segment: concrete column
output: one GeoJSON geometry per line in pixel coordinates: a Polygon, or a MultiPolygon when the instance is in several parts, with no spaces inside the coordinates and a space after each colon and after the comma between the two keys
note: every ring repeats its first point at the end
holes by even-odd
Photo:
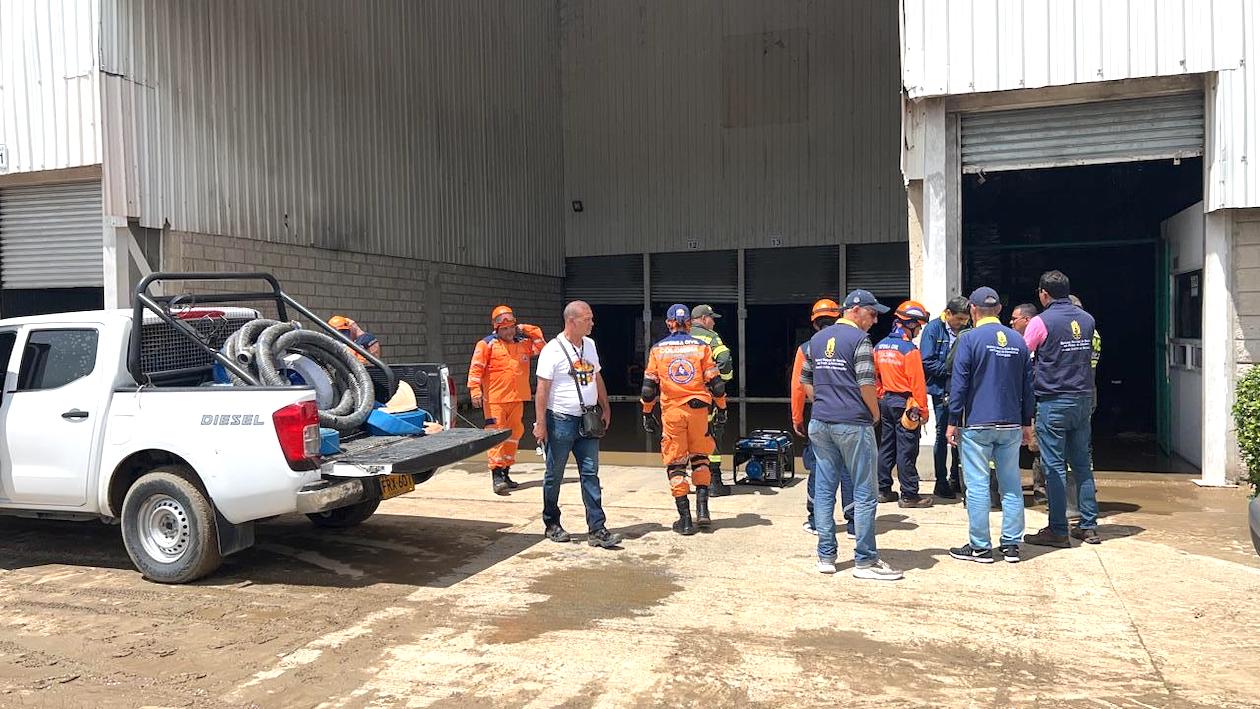
{"type": "Polygon", "coordinates": [[[908,236],[911,298],[926,303],[924,276],[924,260],[925,252],[922,216],[923,208],[923,179],[908,181],[906,187],[908,222],[908,236]]]}
{"type": "Polygon", "coordinates": [[[1236,435],[1231,412],[1236,374],[1235,351],[1235,334],[1237,319],[1231,294],[1233,219],[1229,210],[1219,210],[1206,215],[1204,242],[1203,313],[1202,341],[1203,345],[1203,421],[1201,478],[1195,483],[1205,486],[1222,486],[1230,484],[1236,472],[1236,435]]]}
{"type": "Polygon", "coordinates": [[[922,184],[921,205],[916,211],[922,235],[918,242],[911,241],[911,264],[921,264],[917,279],[912,271],[912,285],[917,282],[920,290],[914,293],[932,313],[936,313],[943,309],[950,296],[961,291],[961,168],[958,147],[958,130],[956,117],[946,113],[943,99],[925,100],[924,180],[922,184]]]}
{"type": "MultiPolygon", "coordinates": [[[[911,182],[907,190],[908,210],[910,214],[910,257],[912,296],[924,304],[932,315],[940,314],[951,296],[961,292],[961,167],[958,143],[958,126],[956,116],[946,113],[943,99],[926,99],[925,104],[925,126],[923,180],[911,182]]],[[[932,447],[937,423],[933,416],[924,427],[920,445],[932,447]]]]}
{"type": "Polygon", "coordinates": [[[131,307],[131,292],[130,253],[131,235],[125,218],[105,216],[102,223],[103,267],[103,304],[105,309],[126,308],[131,307]]]}

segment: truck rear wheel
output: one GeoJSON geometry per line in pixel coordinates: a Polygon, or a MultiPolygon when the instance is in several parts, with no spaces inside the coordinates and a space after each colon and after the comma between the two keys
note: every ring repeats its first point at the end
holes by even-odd
{"type": "Polygon", "coordinates": [[[205,576],[219,567],[222,560],[218,546],[214,509],[199,488],[192,482],[194,473],[184,466],[172,466],[150,472],[140,477],[127,491],[122,508],[121,525],[124,544],[133,563],[147,579],[161,583],[185,583],[205,576]]]}
{"type": "Polygon", "coordinates": [[[306,515],[317,527],[326,528],[347,528],[359,525],[373,515],[380,503],[379,499],[360,502],[355,504],[318,513],[313,513],[306,515]]]}

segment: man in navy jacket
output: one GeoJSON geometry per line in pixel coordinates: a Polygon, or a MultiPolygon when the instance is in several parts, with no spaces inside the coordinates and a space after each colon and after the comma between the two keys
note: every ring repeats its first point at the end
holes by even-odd
{"type": "Polygon", "coordinates": [[[1044,311],[1029,322],[1025,335],[1028,346],[1035,352],[1034,387],[1037,400],[1037,438],[1046,479],[1049,526],[1024,538],[1026,543],[1065,548],[1070,546],[1070,537],[1092,544],[1100,543],[1096,530],[1098,513],[1091,450],[1091,421],[1094,403],[1094,374],[1095,322],[1091,315],[1071,302],[1070,280],[1062,272],[1055,270],[1041,274],[1038,293],[1044,311]],[[1080,522],[1069,531],[1067,515],[1067,470],[1070,465],[1080,513],[1080,522]]]}
{"type": "Polygon", "coordinates": [[[934,450],[935,486],[933,495],[946,499],[955,499],[959,490],[959,453],[957,449],[952,450],[952,464],[948,465],[951,447],[946,441],[945,426],[947,419],[946,401],[949,388],[950,369],[948,363],[948,357],[954,343],[969,321],[967,297],[958,296],[950,300],[942,314],[924,326],[920,338],[920,347],[928,394],[932,397],[933,411],[932,419],[937,423],[934,450]]]}
{"type": "Polygon", "coordinates": [[[992,288],[980,287],[969,298],[973,328],[960,336],[956,345],[950,383],[948,440],[954,445],[961,445],[969,527],[969,542],[961,547],[950,549],[951,557],[988,564],[994,562],[989,526],[990,494],[989,483],[990,461],[994,466],[1002,505],[1002,525],[999,550],[1003,560],[1013,563],[1020,561],[1019,543],[1024,531],[1024,508],[1019,463],[1019,444],[1032,441],[1032,423],[1034,411],[1033,374],[1028,348],[1020,334],[1012,328],[1002,325],[998,317],[1001,307],[998,295],[992,288]]]}

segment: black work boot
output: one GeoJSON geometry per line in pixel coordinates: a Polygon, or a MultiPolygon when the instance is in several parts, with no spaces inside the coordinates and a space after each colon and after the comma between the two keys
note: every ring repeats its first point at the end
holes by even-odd
{"type": "Polygon", "coordinates": [[[722,482],[722,474],[720,465],[711,462],[710,467],[711,480],[709,494],[713,497],[719,497],[731,494],[730,488],[722,482]]]}
{"type": "Polygon", "coordinates": [[[711,524],[711,520],[708,503],[708,499],[710,494],[710,489],[706,486],[696,486],[696,523],[700,529],[708,529],[711,524]]]}
{"type": "Polygon", "coordinates": [[[672,527],[675,532],[685,536],[694,535],[698,529],[694,526],[690,509],[689,497],[685,496],[675,498],[676,505],[679,515],[679,519],[673,523],[672,527]]]}
{"type": "Polygon", "coordinates": [[[500,495],[509,495],[509,484],[507,480],[507,473],[505,468],[494,468],[492,471],[492,488],[494,493],[500,495]]]}
{"type": "Polygon", "coordinates": [[[503,477],[504,481],[506,481],[508,488],[513,490],[519,488],[519,483],[512,480],[509,475],[510,473],[510,468],[503,468],[503,477]]]}

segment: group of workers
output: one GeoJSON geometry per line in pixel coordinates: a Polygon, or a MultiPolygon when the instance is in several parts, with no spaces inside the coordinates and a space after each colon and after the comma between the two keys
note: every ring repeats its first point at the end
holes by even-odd
{"type": "MultiPolygon", "coordinates": [[[[1097,510],[1090,449],[1090,419],[1097,401],[1093,377],[1101,346],[1092,317],[1081,308],[1064,273],[1053,270],[1042,275],[1037,290],[1043,310],[1026,303],[1013,308],[1008,326],[1001,323],[999,294],[987,286],[951,300],[935,319],[919,301],[907,300],[893,310],[890,334],[874,345],[866,332],[890,309],[865,290],[854,290],[840,303],[825,298],[814,303],[810,316],[814,334],[797,348],[790,381],[792,429],[807,441],[802,455],[808,475],[805,530],[817,536],[818,571],[836,573],[836,495],[848,536],[855,541],[853,576],[877,581],[902,578],[902,573],[879,558],[874,526],[876,504],[896,501],[901,508],[931,507],[934,497],[953,499],[964,493],[969,523],[968,543],[949,551],[952,557],[979,562],[1020,561],[1019,542],[1067,548],[1072,538],[1097,544],[1097,510]],[[1049,526],[1026,536],[1018,454],[1022,443],[1037,455],[1034,498],[1048,501],[1049,526]],[[921,494],[917,463],[922,425],[936,417],[933,494],[921,494]],[[1000,499],[1002,526],[996,555],[991,544],[988,516],[994,492],[1000,499]]],[[[491,333],[476,343],[467,380],[473,405],[484,410],[486,429],[509,429],[511,436],[487,452],[493,492],[504,496],[519,485],[509,477],[523,431],[526,401],[535,400],[534,436],[545,449],[544,518],[547,538],[561,543],[571,539],[560,524],[559,487],[570,454],[577,462],[591,545],[614,548],[623,538],[607,529],[598,477],[598,440],[611,418],[592,330],[595,320],[588,304],[577,300],[564,308],[565,332],[548,342],[539,326],[519,323],[509,305],[491,312],[491,333]],[[530,394],[530,364],[537,357],[538,392],[530,394]]],[[[726,493],[716,448],[727,420],[726,384],[733,375],[732,355],[714,328],[718,315],[711,306],[674,304],[664,313],[668,335],[649,348],[640,397],[643,430],[661,436],[662,461],[678,515],[672,530],[688,536],[712,524],[709,499],[726,493]]],[[[380,344],[350,319],[337,315],[335,326],[376,354],[380,344]]]]}
{"type": "Polygon", "coordinates": [[[969,541],[948,551],[953,558],[983,563],[1020,561],[1020,543],[1067,548],[1073,539],[1097,545],[1097,507],[1091,457],[1091,418],[1096,402],[1094,375],[1101,344],[1092,318],[1071,295],[1068,277],[1057,270],[1041,275],[1037,291],[1043,310],[1025,304],[1014,308],[1009,327],[1000,323],[1001,301],[995,289],[980,286],[968,298],[951,300],[941,317],[929,323],[925,309],[911,300],[896,309],[891,334],[874,346],[865,332],[889,309],[864,290],[850,292],[841,307],[824,300],[814,306],[815,335],[800,349],[796,371],[804,396],[794,397],[793,419],[800,433],[804,400],[810,401],[808,466],[812,461],[807,530],[816,534],[819,572],[836,573],[835,506],[838,491],[849,535],[855,538],[854,577],[892,581],[904,575],[880,559],[875,543],[874,520],[877,502],[898,500],[902,507],[929,507],[931,500],[920,495],[914,466],[920,425],[929,418],[926,396],[931,391],[942,443],[935,452],[937,479],[935,494],[950,498],[964,491],[969,524],[969,541]],[[1020,443],[1040,453],[1050,525],[1034,533],[1024,534],[1024,506],[1019,464],[1020,443]],[[989,533],[992,484],[1000,497],[1002,525],[996,554],[989,533]],[[947,467],[947,444],[960,452],[961,466],[947,467]],[[897,466],[901,495],[891,495],[891,467],[897,466]],[[1077,523],[1069,528],[1069,499],[1075,497],[1077,523]],[[912,341],[919,330],[924,352],[920,354],[912,341]]]}
{"type": "MultiPolygon", "coordinates": [[[[535,437],[545,448],[547,474],[544,480],[544,516],[547,537],[559,542],[570,539],[559,523],[558,490],[568,456],[576,457],[591,536],[601,547],[621,537],[606,530],[598,483],[598,438],[570,426],[595,410],[607,425],[610,416],[595,344],[588,336],[594,320],[588,305],[577,300],[565,307],[566,331],[549,343],[538,326],[518,323],[510,306],[498,306],[491,314],[492,333],[476,344],[467,377],[472,404],[484,411],[486,428],[511,430],[510,437],[487,452],[493,491],[504,496],[518,485],[509,477],[523,430],[524,403],[532,398],[536,401],[535,437]],[[538,393],[531,395],[529,380],[531,358],[537,356],[538,393]]],[[[642,425],[648,432],[661,435],[661,450],[669,485],[679,516],[672,529],[686,536],[711,525],[708,498],[729,493],[721,478],[720,458],[714,451],[727,419],[725,385],[733,376],[731,352],[714,329],[719,314],[706,304],[689,309],[678,303],[668,308],[665,320],[669,335],[650,348],[641,391],[642,425]],[[689,496],[695,487],[695,515],[689,496]]]]}

